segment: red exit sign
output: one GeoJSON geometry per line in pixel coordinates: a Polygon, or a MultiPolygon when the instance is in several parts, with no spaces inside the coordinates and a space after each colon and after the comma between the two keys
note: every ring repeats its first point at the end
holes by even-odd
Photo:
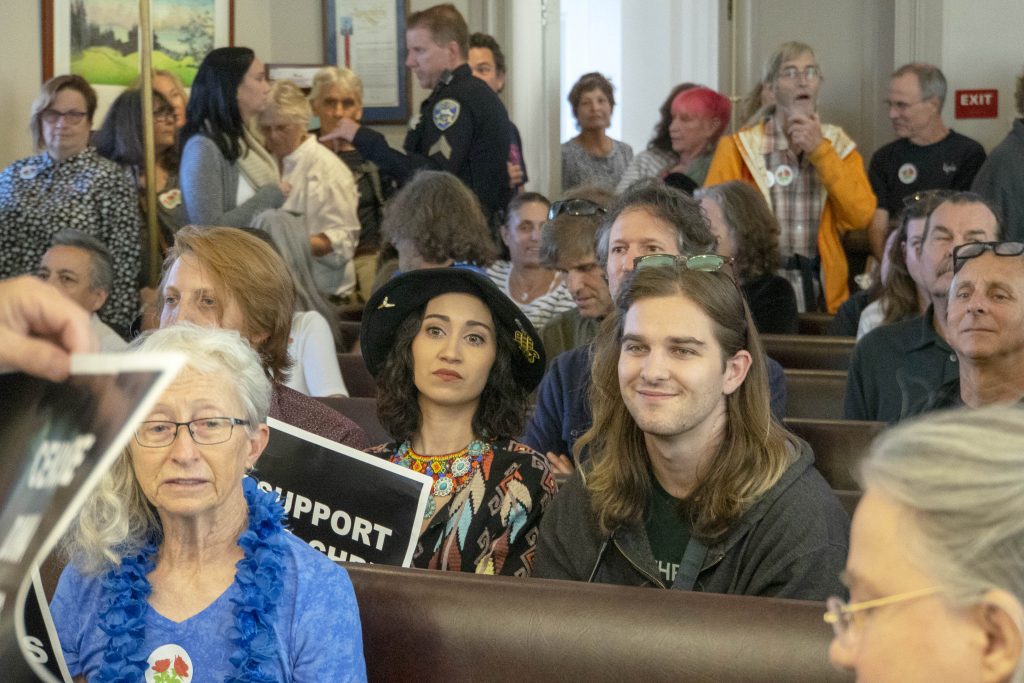
{"type": "Polygon", "coordinates": [[[975,90],[955,90],[955,118],[960,119],[998,118],[998,91],[994,89],[977,89],[975,90]]]}

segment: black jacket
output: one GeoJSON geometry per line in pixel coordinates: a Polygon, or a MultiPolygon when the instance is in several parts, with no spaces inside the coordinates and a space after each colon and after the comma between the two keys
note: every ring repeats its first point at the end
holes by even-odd
{"type": "MultiPolygon", "coordinates": [[[[748,509],[722,540],[711,544],[693,589],[706,592],[824,601],[828,596],[847,594],[838,577],[845,565],[849,533],[849,517],[813,464],[813,456],[808,445],[800,441],[801,453],[776,484],[748,509]]],[[[612,584],[668,587],[661,582],[643,523],[615,531],[610,540],[600,533],[591,505],[591,497],[579,473],[562,488],[542,518],[534,577],[587,581],[593,572],[593,581],[612,584]]]]}

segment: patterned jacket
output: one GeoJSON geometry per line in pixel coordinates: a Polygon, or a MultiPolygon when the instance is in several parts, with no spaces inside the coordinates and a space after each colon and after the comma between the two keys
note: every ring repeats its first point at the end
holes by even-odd
{"type": "MultiPolygon", "coordinates": [[[[434,516],[426,530],[421,534],[413,559],[414,566],[421,568],[527,577],[532,573],[540,519],[557,488],[546,458],[524,444],[510,440],[491,444],[491,450],[465,487],[453,495],[453,499],[434,516]]],[[[369,449],[368,453],[389,459],[401,444],[389,443],[369,449]]]]}

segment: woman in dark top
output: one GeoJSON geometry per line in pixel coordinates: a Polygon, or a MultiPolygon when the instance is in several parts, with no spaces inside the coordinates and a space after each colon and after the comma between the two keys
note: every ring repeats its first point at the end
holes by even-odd
{"type": "Polygon", "coordinates": [[[361,343],[366,364],[377,380],[379,421],[397,441],[373,448],[370,452],[435,479],[413,562],[416,567],[525,577],[532,573],[537,524],[556,487],[545,457],[511,438],[522,431],[529,393],[539,382],[546,366],[541,340],[526,316],[487,278],[462,267],[414,270],[391,279],[371,297],[362,316],[361,343]]]}
{"type": "Polygon", "coordinates": [[[717,253],[735,258],[736,272],[759,333],[796,334],[798,330],[798,313],[794,292],[788,281],[774,273],[780,262],[778,246],[779,225],[763,197],[753,186],[738,180],[706,188],[700,192],[700,201],[717,241],[717,253]]]}

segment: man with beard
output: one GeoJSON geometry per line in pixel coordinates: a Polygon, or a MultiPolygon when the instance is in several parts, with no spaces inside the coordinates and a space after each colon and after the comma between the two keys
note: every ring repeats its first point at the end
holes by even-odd
{"type": "Polygon", "coordinates": [[[894,422],[920,411],[939,387],[959,377],[957,358],[948,342],[947,311],[953,268],[953,252],[956,247],[967,243],[999,240],[1000,226],[994,212],[981,196],[968,192],[960,192],[950,196],[936,206],[928,219],[919,254],[922,281],[931,296],[932,304],[923,315],[901,322],[877,328],[862,338],[855,347],[851,360],[843,416],[848,419],[894,422]]]}
{"type": "Polygon", "coordinates": [[[840,238],[845,231],[866,229],[877,206],[854,141],[838,126],[821,123],[817,110],[817,100],[823,76],[812,48],[802,42],[783,43],[769,61],[765,82],[776,102],[765,119],[721,140],[704,183],[708,186],[741,179],[759,188],[780,223],[780,250],[788,278],[794,287],[800,312],[818,310],[822,306],[833,314],[848,297],[848,265],[840,238]]]}

